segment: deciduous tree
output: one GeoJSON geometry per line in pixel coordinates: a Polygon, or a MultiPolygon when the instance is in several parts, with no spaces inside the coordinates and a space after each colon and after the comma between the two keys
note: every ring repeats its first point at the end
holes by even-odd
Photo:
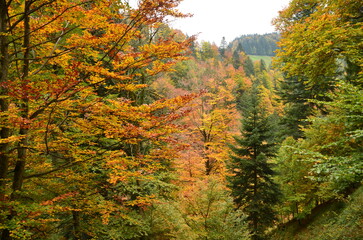
{"type": "Polygon", "coordinates": [[[94,236],[96,226],[107,223],[114,216],[126,219],[128,208],[146,206],[151,203],[155,192],[147,190],[146,182],[167,167],[173,155],[167,145],[174,140],[168,137],[178,129],[173,121],[184,114],[183,105],[195,98],[191,95],[167,100],[145,101],[132,95],[142,94],[148,83],[142,80],[147,76],[152,76],[169,69],[176,61],[181,60],[191,40],[177,38],[172,32],[155,37],[156,32],[167,16],[182,17],[175,9],[179,1],[172,0],[150,1],[140,1],[137,9],[130,8],[127,3],[118,1],[7,1],[0,1],[0,32],[1,136],[0,167],[1,229],[2,239],[20,238],[24,239],[48,237],[52,234],[56,237],[62,236],[77,239],[94,236]],[[134,182],[136,186],[143,189],[141,194],[133,195],[114,186],[121,182],[126,183],[134,182]]]}

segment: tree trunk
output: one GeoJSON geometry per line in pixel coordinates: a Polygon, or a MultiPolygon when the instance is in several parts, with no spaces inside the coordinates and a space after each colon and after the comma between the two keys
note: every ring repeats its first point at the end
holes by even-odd
{"type": "MultiPolygon", "coordinates": [[[[9,60],[8,47],[8,38],[6,34],[8,30],[8,25],[6,1],[4,0],[0,0],[0,84],[6,82],[8,77],[9,60]]],[[[5,199],[5,186],[9,164],[9,159],[8,155],[9,143],[1,143],[0,146],[0,202],[3,202],[5,199]]],[[[7,88],[0,88],[0,109],[2,113],[7,112],[9,107],[9,103],[6,97],[8,93],[7,88]]],[[[8,127],[2,126],[0,131],[0,135],[1,139],[7,139],[10,135],[10,131],[8,127]]],[[[2,121],[2,125],[5,123],[2,121]]]]}
{"type": "MultiPolygon", "coordinates": [[[[7,34],[8,32],[8,10],[5,0],[0,0],[0,85],[8,80],[9,57],[8,48],[9,43],[7,34]]],[[[8,153],[10,144],[5,142],[0,144],[0,212],[6,212],[6,206],[2,205],[6,202],[6,182],[9,165],[9,158],[8,153]]],[[[7,98],[8,92],[6,88],[0,88],[0,109],[2,113],[8,112],[9,107],[9,102],[7,98]]],[[[0,135],[1,139],[7,139],[10,135],[10,129],[6,125],[6,120],[0,124],[3,125],[0,129],[0,135]]],[[[4,229],[1,234],[1,239],[8,240],[10,236],[8,229],[4,229]]],[[[3,222],[4,219],[0,219],[3,222]]]]}
{"type": "MultiPolygon", "coordinates": [[[[21,190],[25,171],[25,167],[27,155],[28,139],[29,117],[28,94],[25,89],[26,89],[27,80],[29,73],[30,41],[30,18],[29,14],[32,1],[29,0],[25,2],[24,17],[24,33],[23,42],[24,56],[22,72],[22,83],[24,91],[22,95],[22,102],[20,105],[20,112],[23,122],[20,127],[19,134],[23,137],[18,146],[18,157],[14,171],[13,186],[13,193],[17,191],[21,190]]],[[[14,194],[13,194],[13,198],[16,198],[14,194]]]]}
{"type": "MultiPolygon", "coordinates": [[[[258,220],[256,214],[257,213],[253,213],[252,219],[253,221],[253,239],[258,239],[257,235],[258,233],[258,220]]],[[[254,174],[254,186],[253,190],[254,194],[253,192],[254,201],[256,201],[257,189],[257,183],[258,179],[257,178],[257,173],[255,169],[254,174]]]]}
{"type": "Polygon", "coordinates": [[[208,155],[209,147],[207,145],[208,141],[207,140],[203,140],[205,141],[204,144],[204,149],[203,156],[204,154],[203,158],[206,159],[205,164],[205,171],[207,176],[212,174],[212,173],[214,166],[213,161],[208,155]]]}
{"type": "Polygon", "coordinates": [[[76,240],[77,240],[81,239],[80,232],[80,221],[79,212],[75,211],[72,211],[73,222],[74,238],[76,240]]]}
{"type": "MultiPolygon", "coordinates": [[[[22,96],[20,107],[20,114],[22,118],[23,122],[19,130],[20,135],[24,136],[18,145],[18,154],[16,163],[14,173],[12,188],[12,193],[9,199],[12,201],[18,198],[19,191],[21,190],[23,183],[27,153],[28,137],[28,117],[29,113],[28,102],[28,95],[25,87],[29,73],[30,55],[30,18],[29,14],[32,1],[28,0],[25,1],[24,14],[24,27],[23,44],[22,46],[24,50],[23,57],[23,64],[20,75],[21,77],[24,92],[22,96]]],[[[5,170],[0,170],[2,171],[0,177],[7,176],[8,166],[8,158],[6,155],[5,160],[1,158],[1,166],[5,165],[5,170]]],[[[7,240],[11,239],[10,234],[10,229],[3,229],[2,236],[1,240],[7,240]]],[[[6,3],[4,0],[0,0],[1,2],[0,9],[2,15],[4,10],[7,15],[6,3]]],[[[7,218],[8,220],[12,220],[17,213],[15,211],[11,211],[7,218]]],[[[2,70],[6,68],[6,76],[7,74],[8,65],[4,65],[6,66],[2,66],[2,70]]],[[[3,45],[8,42],[3,42],[5,43],[1,43],[1,50],[3,53],[3,45]]],[[[8,60],[8,55],[7,46],[5,46],[6,54],[8,60]]],[[[6,82],[6,79],[2,76],[1,80],[6,82]]],[[[7,102],[7,106],[5,105],[6,111],[9,105],[7,102]]],[[[0,21],[3,21],[3,16],[0,16],[1,20],[0,21]]],[[[5,152],[1,152],[1,154],[8,154],[5,152]]],[[[7,60],[2,60],[8,64],[7,60]]],[[[6,183],[3,181],[2,185],[6,183]]],[[[7,29],[1,29],[3,31],[7,29]]],[[[4,180],[6,179],[4,178],[1,179],[4,180]]],[[[2,71],[2,75],[4,74],[2,71]]],[[[2,108],[3,111],[3,105],[2,108]]]]}

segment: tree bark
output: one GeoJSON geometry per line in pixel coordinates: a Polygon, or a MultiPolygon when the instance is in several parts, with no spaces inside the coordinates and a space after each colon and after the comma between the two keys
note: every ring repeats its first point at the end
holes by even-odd
{"type": "MultiPolygon", "coordinates": [[[[7,11],[8,11],[5,0],[0,0],[0,85],[8,80],[9,57],[8,48],[8,38],[6,34],[8,30],[8,24],[7,11]]],[[[5,199],[5,187],[7,175],[9,164],[9,159],[8,155],[9,143],[1,143],[0,146],[0,202],[3,202],[5,199]]],[[[9,102],[7,98],[6,98],[8,93],[6,88],[0,88],[0,109],[2,113],[7,112],[9,108],[9,102]]],[[[7,139],[10,135],[10,131],[8,127],[6,127],[6,123],[2,122],[1,125],[3,125],[0,129],[0,135],[1,139],[7,139]]]]}
{"type": "Polygon", "coordinates": [[[22,102],[20,105],[21,115],[23,122],[18,133],[22,136],[24,136],[19,143],[18,150],[18,157],[15,168],[14,172],[13,185],[13,191],[12,198],[16,198],[16,191],[21,190],[25,171],[25,167],[27,154],[28,136],[29,113],[28,98],[28,94],[25,89],[26,89],[27,80],[29,74],[30,52],[30,18],[29,14],[32,1],[29,0],[25,2],[24,17],[24,31],[23,42],[24,56],[22,71],[22,83],[23,87],[22,102]]]}
{"type": "Polygon", "coordinates": [[[80,236],[80,219],[79,212],[76,211],[72,211],[73,225],[74,235],[74,239],[77,240],[81,239],[80,236]]]}
{"type": "MultiPolygon", "coordinates": [[[[29,73],[30,39],[30,7],[33,2],[30,0],[25,1],[25,2],[23,23],[24,22],[23,42],[22,47],[24,49],[23,58],[23,62],[20,76],[22,81],[24,93],[23,93],[20,106],[20,114],[23,120],[22,124],[19,131],[19,134],[24,136],[18,145],[18,154],[14,172],[12,187],[12,192],[10,198],[11,201],[18,199],[18,194],[22,187],[25,170],[25,166],[27,154],[28,136],[28,124],[29,120],[28,95],[25,87],[29,73]]],[[[5,187],[5,181],[7,174],[9,162],[8,156],[4,156],[6,160],[1,159],[1,165],[5,167],[0,176],[1,177],[3,187],[5,187]]],[[[4,17],[2,14],[6,13],[5,19],[7,22],[7,5],[5,0],[1,0],[0,10],[1,8],[1,24],[9,24],[2,22],[4,17]]],[[[3,66],[1,70],[6,69],[6,74],[7,76],[8,65],[8,44],[3,51],[3,45],[8,43],[6,42],[0,44],[2,54],[5,49],[6,51],[5,55],[0,56],[6,56],[5,60],[2,59],[7,65],[3,66]]],[[[11,240],[10,229],[3,229],[1,240],[11,240]]],[[[14,211],[10,211],[10,213],[7,217],[8,221],[12,219],[18,214],[14,211]]],[[[8,110],[9,104],[8,102],[4,105],[4,109],[8,110]]],[[[2,75],[1,79],[3,82],[7,80],[2,75]]],[[[7,155],[7,152],[1,151],[1,154],[7,155]]],[[[8,29],[0,29],[3,31],[8,29]]]]}
{"type": "MultiPolygon", "coordinates": [[[[8,23],[8,9],[7,5],[6,0],[0,0],[0,85],[8,80],[9,58],[8,47],[9,43],[7,34],[9,26],[8,23]]],[[[0,144],[0,212],[6,211],[6,206],[2,204],[6,203],[6,181],[8,172],[9,164],[9,158],[8,154],[9,148],[9,143],[5,142],[0,144]]],[[[7,98],[8,92],[6,88],[0,88],[0,107],[1,113],[7,112],[9,108],[9,102],[7,98]]],[[[10,129],[6,125],[6,120],[2,120],[1,124],[2,126],[0,129],[0,136],[1,140],[6,139],[10,136],[10,129]]],[[[9,231],[6,229],[1,232],[1,239],[6,240],[10,237],[9,231]]],[[[0,219],[2,221],[6,219],[0,219]]]]}

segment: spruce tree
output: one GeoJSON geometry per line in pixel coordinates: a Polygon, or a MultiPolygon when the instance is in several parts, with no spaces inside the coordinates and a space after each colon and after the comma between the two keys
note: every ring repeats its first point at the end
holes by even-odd
{"type": "Polygon", "coordinates": [[[266,62],[262,59],[260,59],[260,72],[267,71],[266,62]]]}
{"type": "Polygon", "coordinates": [[[241,137],[235,137],[236,145],[231,145],[232,154],[230,156],[229,170],[232,174],[228,179],[229,183],[237,208],[241,208],[247,215],[251,232],[254,239],[263,239],[263,234],[265,229],[272,224],[275,219],[275,214],[272,206],[278,202],[279,194],[278,185],[273,182],[272,177],[274,173],[272,166],[267,159],[273,156],[273,149],[274,145],[270,142],[270,129],[267,116],[263,107],[261,107],[257,89],[255,87],[244,98],[246,104],[242,113],[243,115],[241,133],[241,137]]]}
{"type": "Polygon", "coordinates": [[[295,76],[293,77],[285,77],[281,83],[280,88],[277,93],[284,104],[284,115],[281,120],[280,124],[285,130],[280,133],[282,139],[288,136],[292,136],[296,139],[300,138],[304,138],[304,134],[302,130],[310,124],[307,120],[309,116],[312,116],[315,110],[319,110],[321,114],[326,115],[328,112],[325,106],[319,102],[330,102],[331,100],[329,96],[325,96],[325,94],[333,90],[330,79],[326,79],[324,86],[320,85],[309,86],[307,83],[308,79],[302,76],[295,76]],[[319,100],[317,101],[311,101],[313,100],[319,100]]]}
{"type": "Polygon", "coordinates": [[[253,62],[249,56],[248,56],[243,64],[243,67],[245,72],[248,77],[255,76],[255,73],[254,66],[253,62]]]}
{"type": "Polygon", "coordinates": [[[241,44],[239,43],[237,47],[233,52],[232,59],[232,63],[235,69],[237,69],[242,65],[241,58],[240,54],[243,53],[244,53],[244,51],[241,44]]]}
{"type": "Polygon", "coordinates": [[[284,114],[280,121],[280,125],[285,129],[280,133],[282,140],[289,136],[291,136],[296,139],[305,137],[304,136],[302,129],[310,123],[307,120],[309,116],[311,116],[314,108],[313,104],[308,101],[312,98],[311,91],[308,90],[303,81],[305,80],[295,77],[285,77],[283,81],[281,82],[279,91],[277,93],[284,104],[284,114]]]}
{"type": "Polygon", "coordinates": [[[222,58],[223,58],[225,54],[225,50],[227,49],[227,44],[228,46],[226,39],[225,41],[225,37],[223,35],[219,48],[219,52],[222,58]]]}

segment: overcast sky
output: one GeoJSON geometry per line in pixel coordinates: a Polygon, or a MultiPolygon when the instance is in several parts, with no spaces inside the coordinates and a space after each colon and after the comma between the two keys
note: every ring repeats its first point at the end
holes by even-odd
{"type": "MultiPolygon", "coordinates": [[[[183,0],[177,9],[184,13],[190,13],[194,15],[193,17],[175,20],[171,22],[173,28],[179,29],[189,35],[199,34],[197,39],[200,41],[204,40],[219,45],[223,36],[229,42],[242,35],[247,34],[261,34],[274,32],[275,30],[271,23],[272,19],[278,16],[278,12],[289,5],[290,0],[183,0]]],[[[135,7],[138,0],[129,0],[130,4],[135,7]]]]}
{"type": "Polygon", "coordinates": [[[219,45],[223,36],[226,38],[227,42],[229,42],[243,34],[252,34],[256,33],[261,34],[274,32],[275,30],[271,23],[272,19],[278,15],[278,12],[288,5],[290,0],[185,0],[179,5],[179,9],[184,13],[192,13],[194,16],[190,18],[178,20],[172,23],[173,27],[181,30],[189,35],[200,33],[198,40],[203,40],[215,43],[219,45]]]}

